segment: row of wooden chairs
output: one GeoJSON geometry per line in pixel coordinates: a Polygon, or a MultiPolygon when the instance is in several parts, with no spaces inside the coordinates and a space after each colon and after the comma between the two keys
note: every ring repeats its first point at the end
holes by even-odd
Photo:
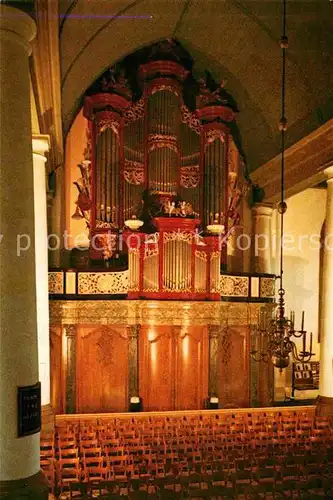
{"type": "Polygon", "coordinates": [[[176,422],[138,422],[137,424],[130,421],[125,424],[113,426],[111,422],[106,425],[97,425],[81,426],[66,424],[66,426],[57,428],[59,436],[68,433],[79,434],[83,437],[90,434],[95,435],[108,434],[112,433],[115,438],[125,433],[129,437],[134,437],[146,431],[148,432],[161,430],[161,432],[170,431],[175,431],[182,428],[198,430],[207,428],[212,431],[231,432],[244,431],[277,430],[300,430],[323,429],[330,427],[329,422],[323,419],[312,419],[287,421],[283,420],[267,419],[263,421],[245,421],[241,422],[233,421],[229,422],[213,421],[198,421],[195,423],[188,423],[184,421],[176,422]]]}
{"type": "Polygon", "coordinates": [[[133,426],[137,428],[151,425],[155,427],[163,427],[167,425],[204,425],[208,424],[209,426],[230,424],[234,425],[244,423],[249,425],[270,423],[271,422],[291,424],[296,423],[308,423],[317,424],[326,423],[327,419],[322,417],[315,416],[313,409],[299,411],[295,410],[291,411],[273,412],[242,412],[233,414],[208,412],[204,414],[186,415],[148,416],[128,416],[121,418],[108,416],[104,418],[99,418],[86,420],[82,418],[78,421],[63,419],[59,422],[58,429],[61,429],[61,426],[68,427],[77,431],[91,428],[102,431],[106,428],[119,429],[133,426]]]}
{"type": "Polygon", "coordinates": [[[194,457],[174,455],[175,460],[170,456],[162,462],[154,463],[148,460],[140,460],[136,463],[129,457],[118,457],[111,462],[105,461],[105,457],[92,457],[88,460],[72,459],[64,459],[48,463],[41,463],[43,469],[48,471],[48,475],[52,489],[56,486],[61,489],[72,482],[76,482],[81,480],[92,481],[111,479],[115,481],[126,481],[130,478],[137,477],[157,478],[172,472],[176,475],[188,475],[194,471],[207,474],[212,473],[216,469],[222,471],[225,477],[237,479],[252,478],[252,482],[265,471],[272,478],[284,478],[286,472],[297,472],[297,477],[306,477],[310,474],[316,474],[320,470],[323,474],[328,476],[332,474],[333,462],[333,453],[326,463],[316,455],[310,455],[304,456],[300,455],[288,456],[281,454],[277,457],[261,456],[254,457],[249,456],[246,461],[240,461],[240,455],[236,458],[234,455],[219,457],[212,455],[197,461],[193,460],[194,457]]]}
{"type": "MultiPolygon", "coordinates": [[[[69,498],[77,498],[77,493],[84,495],[78,498],[89,498],[95,497],[108,498],[112,495],[116,495],[110,498],[171,498],[253,498],[253,495],[261,495],[254,498],[283,498],[287,495],[298,498],[317,498],[317,494],[322,498],[332,498],[332,481],[322,475],[316,474],[301,477],[298,472],[290,469],[288,473],[278,478],[271,476],[268,471],[253,479],[249,474],[238,474],[229,481],[219,470],[208,474],[170,475],[163,477],[158,477],[153,480],[138,478],[125,478],[121,481],[116,481],[112,479],[99,481],[89,480],[84,482],[76,481],[70,482],[68,488],[69,498]]],[[[59,494],[60,499],[65,490],[59,494]]]]}

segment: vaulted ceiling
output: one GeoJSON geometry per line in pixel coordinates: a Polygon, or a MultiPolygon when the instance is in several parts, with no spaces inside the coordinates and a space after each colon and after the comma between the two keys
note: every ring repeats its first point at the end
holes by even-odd
{"type": "MultiPolygon", "coordinates": [[[[282,28],[282,0],[253,0],[247,1],[221,0],[60,0],[60,52],[62,91],[62,109],[64,132],[68,131],[74,117],[80,106],[84,92],[105,69],[137,49],[164,38],[172,37],[178,40],[191,54],[195,62],[193,71],[199,74],[207,68],[217,80],[227,80],[226,88],[235,98],[240,110],[237,120],[247,161],[250,169],[254,169],[277,154],[279,150],[279,135],[277,126],[281,112],[281,53],[278,42],[282,28]]],[[[289,38],[289,48],[287,52],[287,77],[286,112],[289,123],[287,136],[288,146],[303,137],[333,116],[333,3],[328,0],[287,0],[287,31],[289,38]]]]}

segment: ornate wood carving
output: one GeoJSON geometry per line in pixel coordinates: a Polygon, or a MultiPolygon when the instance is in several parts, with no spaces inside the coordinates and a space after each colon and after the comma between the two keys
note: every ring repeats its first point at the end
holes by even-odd
{"type": "MultiPolygon", "coordinates": [[[[70,323],[95,324],[134,325],[138,323],[148,325],[172,325],[189,324],[194,326],[221,325],[221,321],[230,326],[235,325],[245,325],[256,324],[259,310],[263,307],[261,303],[212,302],[180,301],[172,301],[128,300],[124,301],[120,300],[108,301],[99,300],[75,301],[61,301],[55,300],[50,303],[50,324],[66,324],[70,323]]],[[[267,304],[267,309],[272,308],[274,304],[267,304]]]]}
{"type": "Polygon", "coordinates": [[[67,358],[66,389],[66,413],[76,413],[76,326],[73,324],[69,324],[64,326],[64,334],[66,337],[67,358]]]}
{"type": "Polygon", "coordinates": [[[218,392],[218,350],[219,336],[221,332],[221,327],[217,326],[208,326],[209,338],[209,396],[217,396],[218,392]]]}
{"type": "Polygon", "coordinates": [[[92,328],[91,324],[77,326],[77,335],[77,412],[82,413],[96,411],[125,411],[129,408],[127,404],[128,380],[128,335],[125,327],[112,327],[108,325],[103,325],[92,328]]]}
{"type": "Polygon", "coordinates": [[[218,360],[219,372],[219,382],[218,391],[220,402],[223,407],[249,407],[250,388],[249,383],[250,378],[249,373],[249,355],[248,332],[246,324],[243,326],[237,326],[231,328],[229,324],[223,329],[219,338],[218,360]]]}
{"type": "Polygon", "coordinates": [[[128,387],[129,397],[134,396],[139,396],[139,370],[138,349],[139,337],[141,325],[135,324],[127,328],[128,342],[128,387]]]}
{"type": "Polygon", "coordinates": [[[100,336],[96,344],[98,348],[98,361],[104,369],[106,368],[114,363],[114,340],[113,335],[108,328],[103,328],[101,332],[100,336]]]}

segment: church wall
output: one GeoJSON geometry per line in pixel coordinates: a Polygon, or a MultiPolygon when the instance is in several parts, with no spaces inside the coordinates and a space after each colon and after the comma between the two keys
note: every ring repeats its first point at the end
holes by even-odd
{"type": "MultiPolygon", "coordinates": [[[[302,310],[305,310],[305,328],[308,333],[308,343],[309,341],[309,333],[313,331],[313,350],[317,353],[310,361],[318,361],[320,345],[318,341],[319,315],[319,266],[320,252],[319,245],[321,232],[325,217],[326,197],[326,190],[310,188],[292,197],[287,200],[288,209],[285,215],[285,223],[284,232],[285,236],[284,253],[284,286],[286,290],[287,315],[294,309],[296,316],[296,327],[300,328],[302,310]]],[[[291,366],[281,375],[275,369],[275,400],[284,399],[284,388],[290,388],[292,383],[292,372],[291,366]]],[[[300,399],[316,397],[318,391],[296,391],[295,396],[300,399]]],[[[275,257],[275,272],[279,275],[278,238],[274,238],[276,243],[274,251],[275,257]]],[[[275,210],[273,217],[274,235],[279,234],[279,224],[278,215],[275,210]]],[[[295,341],[301,349],[303,340],[299,339],[295,341]]]]}

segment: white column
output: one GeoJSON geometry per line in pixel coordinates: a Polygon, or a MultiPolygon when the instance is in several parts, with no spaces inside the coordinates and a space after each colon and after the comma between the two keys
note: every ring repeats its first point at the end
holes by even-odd
{"type": "Polygon", "coordinates": [[[30,41],[34,38],[36,31],[35,24],[31,17],[17,9],[0,4],[0,92],[1,96],[0,121],[1,125],[0,144],[0,212],[1,226],[0,265],[0,294],[1,300],[0,313],[1,349],[0,372],[0,496],[9,499],[33,498],[38,499],[47,497],[42,487],[36,485],[40,482],[39,433],[18,438],[18,387],[37,384],[38,380],[36,293],[33,179],[33,166],[31,140],[31,128],[29,68],[30,41]]]}
{"type": "Polygon", "coordinates": [[[48,259],[47,236],[47,204],[46,181],[46,173],[45,164],[47,160],[45,154],[49,149],[49,136],[45,135],[34,135],[32,140],[33,154],[34,184],[35,234],[36,278],[37,314],[38,349],[39,373],[41,384],[41,392],[42,406],[50,405],[50,359],[49,336],[49,310],[48,287],[48,259]]]}
{"type": "Polygon", "coordinates": [[[322,317],[320,322],[322,329],[320,337],[320,382],[318,402],[320,408],[318,409],[321,414],[326,413],[333,416],[333,165],[324,171],[327,178],[327,194],[326,211],[325,236],[323,254],[323,272],[322,287],[320,291],[321,309],[322,317]]]}
{"type": "Polygon", "coordinates": [[[259,204],[252,207],[253,219],[252,244],[252,272],[259,273],[272,273],[272,223],[271,225],[273,209],[270,205],[263,204],[259,204]]]}
{"type": "MultiPolygon", "coordinates": [[[[272,219],[273,209],[271,205],[267,204],[257,204],[252,207],[252,230],[251,253],[251,271],[254,273],[263,273],[272,274],[272,219]]],[[[260,406],[269,406],[271,403],[271,385],[274,379],[273,367],[270,363],[258,362],[253,368],[252,376],[256,382],[257,388],[258,402],[260,406]]]]}

